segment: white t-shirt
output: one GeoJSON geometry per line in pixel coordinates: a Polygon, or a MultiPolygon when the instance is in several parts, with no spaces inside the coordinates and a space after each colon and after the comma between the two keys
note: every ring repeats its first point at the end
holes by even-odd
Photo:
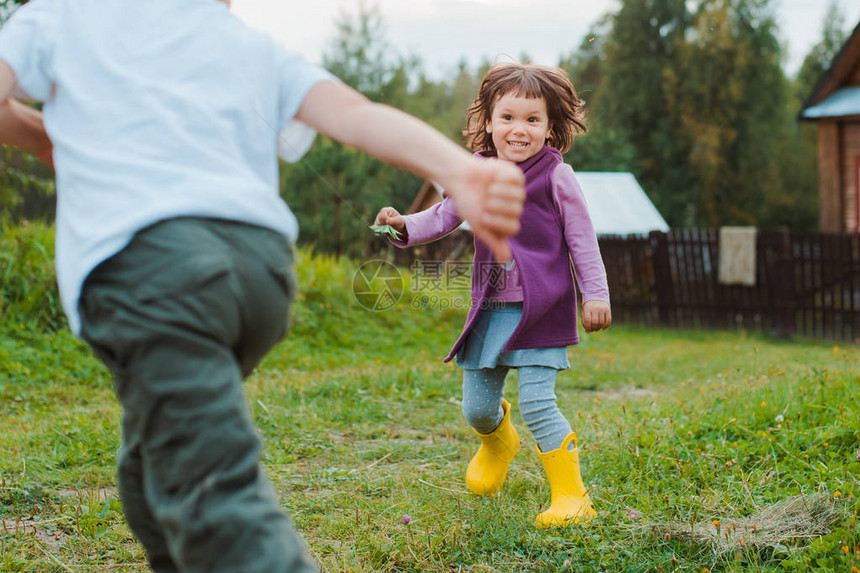
{"type": "Polygon", "coordinates": [[[43,102],[44,125],[53,143],[57,188],[56,267],[61,298],[73,333],[79,333],[78,301],[82,283],[94,267],[126,246],[135,232],[158,221],[181,216],[223,218],[268,227],[295,241],[298,231],[297,220],[279,196],[277,153],[294,162],[306,152],[315,132],[293,119],[304,97],[315,83],[336,78],[278,45],[267,36],[251,30],[232,15],[224,3],[211,0],[34,0],[17,10],[0,32],[0,57],[13,68],[22,94],[43,102]]]}

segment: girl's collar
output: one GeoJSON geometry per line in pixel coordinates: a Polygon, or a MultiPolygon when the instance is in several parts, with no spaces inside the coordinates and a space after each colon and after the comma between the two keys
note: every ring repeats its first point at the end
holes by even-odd
{"type": "MultiPolygon", "coordinates": [[[[548,154],[554,155],[559,160],[563,159],[560,151],[546,144],[541,150],[531,157],[517,164],[521,170],[526,171],[548,154]]],[[[497,150],[491,149],[487,150],[478,151],[475,155],[486,158],[497,158],[497,150]]]]}

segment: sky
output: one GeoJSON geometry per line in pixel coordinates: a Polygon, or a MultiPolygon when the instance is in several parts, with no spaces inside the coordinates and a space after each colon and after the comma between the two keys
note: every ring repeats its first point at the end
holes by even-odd
{"type": "MultiPolygon", "coordinates": [[[[366,5],[379,7],[383,17],[387,41],[399,55],[419,55],[430,78],[444,78],[455,70],[458,62],[465,59],[471,67],[485,59],[491,61],[517,59],[525,52],[536,63],[556,65],[560,56],[569,54],[577,48],[593,23],[603,15],[618,9],[619,0],[442,0],[366,0],[366,5]]],[[[327,52],[336,33],[334,22],[340,14],[357,15],[361,0],[307,0],[301,4],[301,16],[296,15],[295,2],[284,0],[232,0],[232,11],[251,27],[267,32],[279,42],[300,53],[313,62],[321,63],[323,53],[327,52]]],[[[789,53],[784,69],[791,75],[795,74],[808,50],[821,39],[824,15],[831,0],[774,0],[781,37],[789,53]]],[[[860,20],[860,0],[836,0],[846,18],[845,25],[849,33],[860,20]]]]}

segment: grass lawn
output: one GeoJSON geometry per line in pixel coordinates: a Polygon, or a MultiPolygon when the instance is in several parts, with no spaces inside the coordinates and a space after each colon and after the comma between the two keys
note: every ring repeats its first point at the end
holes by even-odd
{"type": "MultiPolygon", "coordinates": [[[[750,334],[652,330],[615,326],[569,349],[572,368],[558,376],[558,402],[579,435],[585,479],[599,516],[587,526],[537,531],[531,523],[550,495],[533,443],[517,411],[516,373],[510,373],[506,395],[513,405],[513,421],[524,441],[499,497],[482,499],[467,493],[462,476],[478,441],[460,415],[460,369],[440,362],[462,325],[463,312],[417,310],[404,303],[384,312],[365,311],[352,300],[350,283],[356,264],[305,254],[300,265],[301,296],[295,307],[292,335],[273,350],[246,384],[248,401],[265,441],[263,463],[316,560],[328,572],[413,571],[860,571],[860,403],[860,348],[812,341],[788,342],[750,334]]],[[[118,441],[119,410],[106,372],[67,331],[43,335],[26,325],[7,324],[0,336],[0,571],[146,571],[144,554],[125,526],[116,496],[113,463],[118,441]]]]}

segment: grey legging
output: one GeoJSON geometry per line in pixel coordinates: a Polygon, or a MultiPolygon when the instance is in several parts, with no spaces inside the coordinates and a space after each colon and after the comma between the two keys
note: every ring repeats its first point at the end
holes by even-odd
{"type": "MultiPolygon", "coordinates": [[[[554,392],[557,370],[553,368],[538,366],[517,367],[519,386],[519,406],[522,417],[542,452],[548,452],[559,448],[563,440],[571,431],[571,426],[556,405],[556,396],[554,392]]],[[[479,433],[486,434],[496,429],[501,422],[504,413],[501,407],[505,378],[510,368],[504,365],[494,368],[464,371],[462,412],[469,424],[479,433]]]]}

